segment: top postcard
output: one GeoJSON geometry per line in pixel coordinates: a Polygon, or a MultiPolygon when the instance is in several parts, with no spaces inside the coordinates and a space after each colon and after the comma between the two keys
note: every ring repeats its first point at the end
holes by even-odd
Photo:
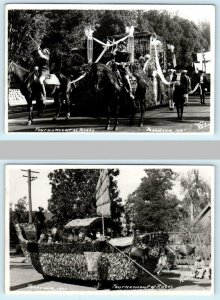
{"type": "Polygon", "coordinates": [[[214,133],[215,29],[215,7],[211,5],[109,5],[44,4],[11,4],[6,6],[6,70],[5,75],[6,93],[5,127],[7,133],[28,133],[33,132],[38,134],[55,133],[78,134],[85,133],[90,135],[103,133],[132,134],[149,136],[153,134],[178,135],[190,134],[209,135],[214,133]]]}

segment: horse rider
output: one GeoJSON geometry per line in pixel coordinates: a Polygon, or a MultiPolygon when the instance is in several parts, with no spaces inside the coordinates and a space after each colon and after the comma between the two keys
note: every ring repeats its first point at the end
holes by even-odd
{"type": "Polygon", "coordinates": [[[46,99],[46,91],[44,83],[45,80],[49,74],[50,70],[49,71],[49,66],[50,52],[48,48],[44,48],[43,51],[38,45],[36,64],[34,70],[38,72],[38,79],[41,89],[41,100],[45,101],[46,99]]]}
{"type": "Polygon", "coordinates": [[[180,77],[180,84],[184,91],[185,106],[189,105],[188,104],[188,100],[189,92],[191,89],[191,81],[189,77],[189,76],[185,75],[187,74],[187,70],[183,70],[180,77]]]}
{"type": "Polygon", "coordinates": [[[200,104],[205,104],[205,95],[207,88],[207,79],[204,71],[200,70],[199,73],[199,80],[198,84],[199,82],[200,92],[200,104]]]}
{"type": "Polygon", "coordinates": [[[134,100],[135,97],[134,96],[132,93],[132,88],[129,77],[129,74],[123,65],[125,63],[129,62],[130,54],[126,49],[126,43],[125,43],[122,41],[121,41],[113,52],[115,65],[113,69],[113,70],[116,74],[117,77],[122,80],[123,85],[124,83],[125,88],[127,91],[131,100],[134,100]]]}
{"type": "Polygon", "coordinates": [[[140,68],[143,70],[145,62],[145,59],[143,55],[142,54],[139,58],[139,61],[138,59],[140,66],[140,68]]]}

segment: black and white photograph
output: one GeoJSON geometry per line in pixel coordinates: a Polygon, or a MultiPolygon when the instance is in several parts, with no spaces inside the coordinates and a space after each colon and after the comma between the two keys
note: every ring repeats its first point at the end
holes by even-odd
{"type": "Polygon", "coordinates": [[[142,137],[154,134],[186,134],[207,135],[214,134],[215,44],[215,5],[122,5],[84,4],[86,5],[68,4],[6,4],[5,79],[5,133],[30,133],[43,134],[50,133],[79,134],[114,133],[130,135],[136,133],[142,137]]]}
{"type": "Polygon", "coordinates": [[[7,165],[5,169],[6,218],[5,249],[5,283],[6,293],[13,294],[72,294],[76,293],[89,294],[117,295],[122,294],[136,295],[141,294],[162,295],[211,295],[214,289],[214,167],[210,165],[7,165]]]}

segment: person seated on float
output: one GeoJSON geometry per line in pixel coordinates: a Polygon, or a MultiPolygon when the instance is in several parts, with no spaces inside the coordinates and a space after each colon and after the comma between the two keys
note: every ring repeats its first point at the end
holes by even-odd
{"type": "Polygon", "coordinates": [[[42,233],[40,236],[40,240],[39,238],[38,243],[42,243],[47,242],[47,240],[46,235],[42,233]]]}
{"type": "Polygon", "coordinates": [[[53,238],[51,233],[48,233],[48,239],[47,243],[49,244],[53,243],[53,238]]]}
{"type": "Polygon", "coordinates": [[[129,61],[130,54],[126,49],[126,43],[122,42],[121,41],[113,52],[115,64],[115,72],[118,77],[120,75],[117,73],[117,69],[119,71],[122,82],[124,84],[125,88],[129,94],[130,99],[134,100],[134,96],[132,93],[132,87],[130,82],[129,75],[127,71],[123,65],[124,63],[128,63],[129,61]]]}
{"type": "Polygon", "coordinates": [[[83,242],[85,240],[86,234],[85,230],[83,229],[81,229],[79,233],[79,236],[78,237],[80,242],[83,242]]]}
{"type": "Polygon", "coordinates": [[[35,68],[34,68],[38,73],[38,79],[41,89],[41,100],[44,101],[46,100],[46,91],[45,87],[44,82],[46,78],[49,74],[49,65],[50,53],[49,49],[45,48],[43,50],[38,46],[36,62],[35,68]]]}

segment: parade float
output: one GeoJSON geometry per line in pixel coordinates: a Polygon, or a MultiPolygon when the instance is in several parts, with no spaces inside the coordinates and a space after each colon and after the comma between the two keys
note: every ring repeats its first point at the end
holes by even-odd
{"type": "Polygon", "coordinates": [[[111,202],[109,192],[109,179],[107,170],[101,170],[96,189],[96,195],[97,217],[81,219],[75,219],[69,222],[64,226],[63,231],[62,238],[57,240],[50,239],[44,240],[36,240],[36,229],[34,224],[15,224],[15,228],[18,236],[21,247],[26,258],[32,265],[37,272],[41,274],[47,280],[63,280],[84,282],[84,284],[90,283],[95,283],[98,290],[106,284],[121,282],[126,283],[136,281],[145,274],[154,277],[157,282],[164,285],[164,283],[152,273],[156,266],[160,252],[167,242],[169,236],[163,233],[159,233],[152,235],[138,235],[134,229],[133,235],[125,237],[120,236],[112,237],[111,202]],[[69,233],[73,234],[70,240],[69,233]]]}

